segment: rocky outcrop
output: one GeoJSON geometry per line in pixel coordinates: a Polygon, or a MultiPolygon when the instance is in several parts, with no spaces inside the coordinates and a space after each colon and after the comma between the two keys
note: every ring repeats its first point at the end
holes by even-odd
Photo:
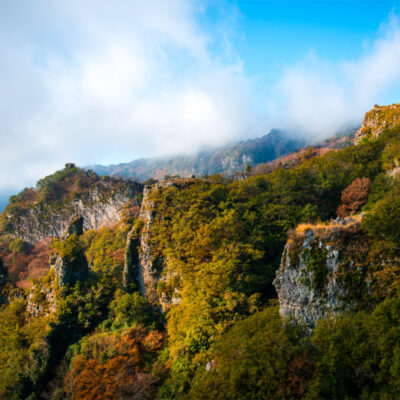
{"type": "Polygon", "coordinates": [[[106,226],[110,226],[118,222],[121,217],[121,212],[125,206],[129,202],[137,203],[136,197],[142,190],[142,185],[134,182],[126,182],[123,187],[116,190],[111,186],[101,190],[98,186],[89,189],[87,195],[83,198],[77,199],[65,204],[60,208],[44,203],[37,204],[16,214],[6,215],[3,217],[7,220],[5,233],[18,237],[29,243],[33,244],[47,237],[55,237],[60,238],[69,226],[69,222],[74,215],[81,215],[84,219],[83,230],[96,229],[106,226]]]}
{"type": "Polygon", "coordinates": [[[381,106],[375,105],[373,109],[366,113],[360,129],[356,132],[354,140],[355,144],[359,143],[362,139],[366,138],[373,139],[377,138],[385,129],[394,127],[396,125],[400,124],[400,103],[386,106],[381,106]]]}
{"type": "Polygon", "coordinates": [[[54,269],[59,286],[73,285],[78,281],[86,281],[88,274],[88,264],[82,247],[79,240],[79,236],[83,234],[83,224],[84,220],[81,216],[72,219],[64,237],[61,243],[61,248],[51,255],[50,260],[50,268],[54,269]]]}
{"type": "Polygon", "coordinates": [[[127,240],[124,273],[124,285],[126,289],[133,280],[137,285],[141,294],[147,298],[154,305],[159,305],[163,311],[167,311],[172,304],[179,304],[180,300],[176,289],[172,297],[165,294],[160,294],[157,289],[159,282],[163,282],[171,278],[170,274],[166,272],[166,269],[168,260],[164,260],[160,249],[155,247],[152,243],[152,225],[156,212],[152,198],[152,194],[156,192],[172,186],[180,189],[196,181],[196,178],[187,178],[159,182],[154,185],[145,187],[143,193],[143,197],[138,221],[129,234],[127,240]]]}
{"type": "Polygon", "coordinates": [[[27,300],[27,306],[26,311],[29,317],[37,317],[41,315],[45,315],[56,311],[57,302],[57,298],[56,293],[53,286],[48,284],[44,282],[36,282],[31,288],[27,300]]]}
{"type": "Polygon", "coordinates": [[[332,315],[336,315],[346,309],[350,308],[354,305],[345,300],[347,293],[347,288],[343,278],[347,268],[351,268],[355,263],[347,253],[345,249],[344,238],[357,234],[359,225],[359,218],[355,219],[351,218],[343,219],[338,218],[328,226],[307,226],[294,234],[294,238],[289,239],[284,249],[280,267],[273,282],[278,295],[281,315],[286,318],[293,318],[297,321],[313,328],[317,320],[332,315]]]}
{"type": "Polygon", "coordinates": [[[69,285],[73,285],[78,281],[86,281],[89,272],[88,265],[83,249],[80,244],[79,236],[83,234],[83,229],[84,221],[83,217],[79,216],[72,219],[67,229],[63,238],[56,246],[56,251],[51,254],[50,259],[50,270],[48,276],[36,282],[32,287],[28,296],[27,309],[28,316],[34,317],[56,311],[57,301],[57,297],[56,293],[57,289],[69,285]]]}
{"type": "Polygon", "coordinates": [[[84,219],[82,216],[76,216],[78,217],[72,219],[67,229],[65,234],[65,238],[67,238],[72,235],[80,236],[83,235],[83,231],[84,219]]]}
{"type": "Polygon", "coordinates": [[[150,197],[151,193],[171,184],[170,182],[163,182],[150,186],[144,188],[138,223],[128,235],[125,267],[124,272],[124,280],[127,284],[133,279],[135,279],[141,294],[154,304],[159,302],[157,294],[157,286],[163,267],[163,260],[157,249],[153,249],[151,245],[151,226],[154,215],[153,203],[150,197]]]}

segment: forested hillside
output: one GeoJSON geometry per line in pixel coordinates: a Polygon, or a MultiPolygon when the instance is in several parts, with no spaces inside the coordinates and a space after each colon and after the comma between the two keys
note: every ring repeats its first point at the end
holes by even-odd
{"type": "MultiPolygon", "coordinates": [[[[339,150],[321,152],[309,150],[286,164],[265,165],[236,177],[215,174],[207,177],[168,179],[130,192],[114,223],[85,229],[86,216],[74,211],[62,235],[47,235],[45,248],[22,239],[16,219],[12,230],[6,223],[17,210],[21,212],[47,197],[57,213],[75,196],[69,189],[61,198],[52,191],[69,177],[86,177],[85,184],[78,185],[78,197],[84,199],[94,183],[109,179],[77,170],[73,173],[67,169],[52,175],[50,189],[27,190],[11,200],[2,216],[0,282],[0,399],[333,399],[396,399],[400,390],[400,271],[399,267],[400,209],[400,126],[390,123],[393,117],[391,112],[378,123],[379,134],[356,135],[358,144],[339,150]],[[40,265],[40,273],[35,274],[35,265],[40,265]]],[[[110,187],[118,192],[127,182],[115,180],[110,187]]],[[[48,225],[38,218],[38,229],[48,225]]]]}

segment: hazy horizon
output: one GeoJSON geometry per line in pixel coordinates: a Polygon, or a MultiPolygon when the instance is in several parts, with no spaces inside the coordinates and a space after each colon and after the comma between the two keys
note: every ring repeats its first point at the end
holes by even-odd
{"type": "Polygon", "coordinates": [[[261,136],[273,128],[286,129],[317,139],[328,137],[337,131],[360,123],[364,113],[376,103],[385,104],[397,102],[400,85],[400,29],[395,1],[308,2],[298,1],[233,2],[185,1],[114,2],[72,1],[67,3],[44,1],[32,3],[25,0],[17,3],[3,2],[0,6],[1,33],[0,46],[6,56],[0,66],[0,87],[2,111],[0,152],[3,166],[0,176],[0,196],[14,193],[71,162],[81,165],[118,164],[140,158],[195,153],[200,149],[261,136]]]}

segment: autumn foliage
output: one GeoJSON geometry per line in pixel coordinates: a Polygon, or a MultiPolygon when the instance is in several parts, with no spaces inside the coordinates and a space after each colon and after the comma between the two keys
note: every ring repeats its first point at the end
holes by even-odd
{"type": "Polygon", "coordinates": [[[343,190],[341,198],[341,203],[337,211],[337,215],[340,217],[344,217],[348,216],[357,212],[360,208],[366,201],[369,193],[370,183],[370,178],[356,178],[348,187],[343,190]]]}
{"type": "Polygon", "coordinates": [[[16,282],[17,286],[24,287],[29,287],[31,284],[28,278],[36,278],[36,279],[45,275],[48,269],[51,239],[47,238],[32,246],[20,239],[15,239],[10,242],[4,241],[0,241],[0,255],[3,259],[4,263],[8,268],[8,275],[16,282]]]}
{"type": "Polygon", "coordinates": [[[163,336],[160,332],[154,331],[147,333],[144,328],[138,326],[128,330],[125,334],[119,337],[119,333],[110,334],[104,344],[104,337],[100,346],[106,350],[100,353],[100,357],[88,358],[81,354],[75,357],[72,362],[72,366],[64,381],[64,389],[71,399],[90,400],[139,399],[150,399],[154,397],[157,379],[148,371],[147,362],[153,359],[162,346],[163,336]],[[107,355],[107,344],[112,348],[112,356],[107,355]]]}

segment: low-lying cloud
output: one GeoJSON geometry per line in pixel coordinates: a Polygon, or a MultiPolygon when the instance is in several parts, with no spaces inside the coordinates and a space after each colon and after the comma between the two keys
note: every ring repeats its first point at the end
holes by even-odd
{"type": "MultiPolygon", "coordinates": [[[[2,56],[0,64],[0,156],[2,163],[0,175],[0,191],[17,190],[58,169],[70,161],[83,165],[129,161],[136,157],[194,152],[204,147],[221,145],[227,142],[261,134],[259,126],[288,128],[319,138],[360,122],[365,111],[375,103],[384,101],[400,87],[400,28],[395,18],[381,28],[378,38],[356,59],[336,63],[322,59],[311,52],[303,61],[286,67],[266,102],[263,115],[253,109],[254,80],[245,74],[245,64],[235,50],[228,33],[198,23],[205,9],[195,0],[113,1],[112,6],[106,0],[55,2],[39,0],[35,2],[3,2],[0,6],[0,49],[2,56]]],[[[231,27],[237,15],[235,10],[224,14],[227,21],[220,21],[219,26],[231,27]]]]}
{"type": "Polygon", "coordinates": [[[2,3],[0,15],[0,50],[5,57],[0,66],[0,99],[1,129],[0,150],[3,168],[0,174],[0,188],[15,187],[33,183],[38,178],[53,171],[70,160],[82,165],[128,161],[137,156],[171,154],[197,151],[201,147],[216,146],[241,137],[249,127],[247,118],[249,103],[246,80],[242,72],[240,59],[224,53],[211,53],[209,47],[219,40],[203,30],[195,18],[203,13],[197,2],[185,0],[115,1],[95,1],[50,2],[46,1],[2,3]]]}

